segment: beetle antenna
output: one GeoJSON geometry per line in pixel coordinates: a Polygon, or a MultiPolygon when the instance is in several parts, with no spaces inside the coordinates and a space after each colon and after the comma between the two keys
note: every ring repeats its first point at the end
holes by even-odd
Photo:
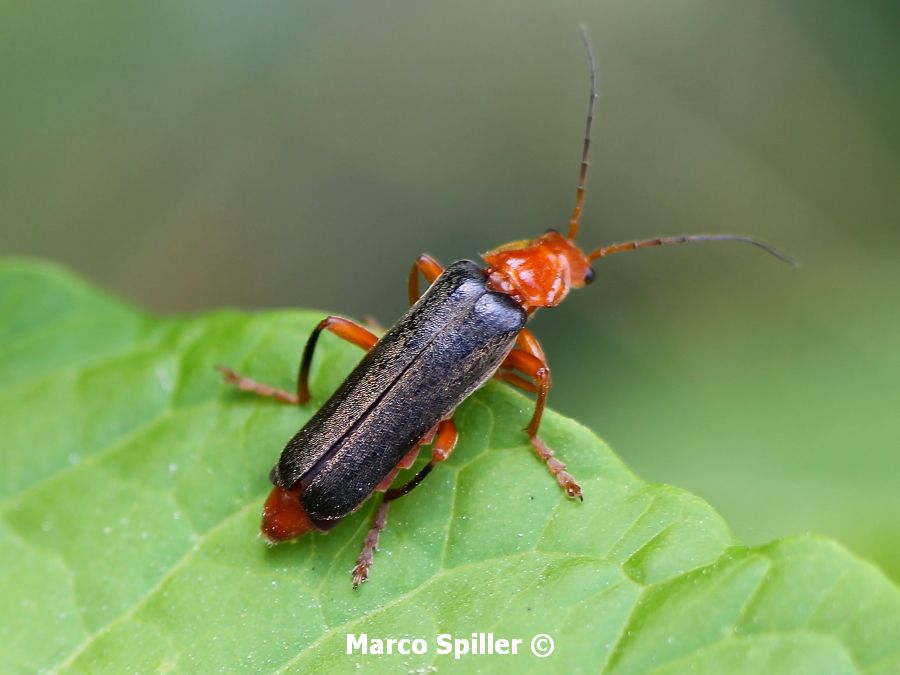
{"type": "Polygon", "coordinates": [[[691,243],[711,241],[735,241],[750,244],[761,249],[782,261],[795,267],[799,266],[798,261],[766,243],[748,236],[727,234],[702,234],[698,235],[683,235],[667,237],[662,237],[616,244],[599,248],[589,254],[588,258],[592,261],[613,254],[642,248],[685,243],[691,243]]]}
{"type": "Polygon", "coordinates": [[[598,95],[596,84],[596,63],[586,24],[580,24],[580,32],[588,55],[590,68],[590,93],[582,155],[580,167],[579,182],[577,187],[575,205],[570,219],[568,237],[569,241],[574,239],[578,233],[585,199],[585,187],[589,163],[589,153],[591,142],[591,135],[595,105],[598,95]]]}

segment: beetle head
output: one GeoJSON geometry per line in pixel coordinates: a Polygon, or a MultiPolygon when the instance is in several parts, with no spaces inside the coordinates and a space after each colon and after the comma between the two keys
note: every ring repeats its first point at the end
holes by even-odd
{"type": "Polygon", "coordinates": [[[594,279],[588,256],[572,241],[553,229],[538,238],[513,242],[481,255],[488,265],[486,272],[491,289],[509,295],[530,312],[541,307],[553,307],[562,302],[571,288],[580,288],[594,279]]]}

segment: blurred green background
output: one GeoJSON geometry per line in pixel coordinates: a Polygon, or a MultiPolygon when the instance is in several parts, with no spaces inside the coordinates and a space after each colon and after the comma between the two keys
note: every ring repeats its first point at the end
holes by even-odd
{"type": "Polygon", "coordinates": [[[156,313],[222,307],[313,307],[392,322],[405,308],[405,275],[415,255],[426,250],[446,263],[565,223],[572,205],[588,80],[577,24],[589,23],[599,63],[602,92],[582,242],[589,247],[631,238],[687,232],[752,232],[803,259],[796,271],[746,247],[724,244],[638,252],[602,262],[597,283],[534,321],[555,373],[551,405],[593,427],[644,478],[683,486],[709,499],[748,543],[806,530],[835,536],[900,579],[900,123],[900,12],[896,3],[687,1],[381,3],[217,2],[181,3],[5,3],[0,10],[0,205],[0,253],[44,256],[72,267],[92,281],[156,313]]]}

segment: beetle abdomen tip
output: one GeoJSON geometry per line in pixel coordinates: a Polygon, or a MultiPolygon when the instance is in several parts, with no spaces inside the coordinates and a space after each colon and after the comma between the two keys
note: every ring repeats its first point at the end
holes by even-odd
{"type": "Polygon", "coordinates": [[[296,538],[316,528],[314,523],[300,503],[300,488],[286,489],[276,486],[269,495],[265,503],[260,531],[269,543],[273,544],[296,538]]]}

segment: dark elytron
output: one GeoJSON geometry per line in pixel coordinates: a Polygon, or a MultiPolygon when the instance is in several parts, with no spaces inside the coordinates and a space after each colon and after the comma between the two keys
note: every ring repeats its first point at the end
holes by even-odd
{"type": "Polygon", "coordinates": [[[308,514],[315,522],[339,519],[358,507],[411,449],[475,389],[492,376],[512,348],[527,319],[525,311],[507,295],[486,289],[484,272],[472,261],[461,261],[449,266],[414,306],[375,345],[329,399],[287,445],[271,475],[274,484],[286,489],[300,487],[301,501],[308,514]]]}

